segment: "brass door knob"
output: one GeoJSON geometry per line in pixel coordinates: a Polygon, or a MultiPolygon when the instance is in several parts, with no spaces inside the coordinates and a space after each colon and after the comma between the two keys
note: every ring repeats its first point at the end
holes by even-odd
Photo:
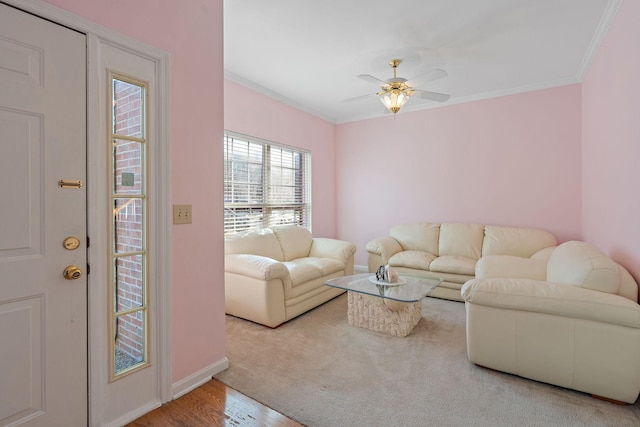
{"type": "Polygon", "coordinates": [[[76,265],[69,265],[71,266],[67,266],[64,270],[63,275],[67,280],[74,280],[79,278],[82,276],[82,272],[80,268],[76,265]]]}

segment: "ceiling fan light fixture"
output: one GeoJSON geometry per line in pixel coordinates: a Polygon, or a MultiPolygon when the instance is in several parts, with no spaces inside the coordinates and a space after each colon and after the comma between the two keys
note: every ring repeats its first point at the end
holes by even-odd
{"type": "MultiPolygon", "coordinates": [[[[384,106],[393,114],[397,114],[413,94],[418,92],[421,98],[439,102],[446,102],[451,96],[446,94],[414,89],[415,82],[432,81],[447,75],[445,71],[440,69],[436,69],[413,80],[408,80],[402,77],[397,77],[397,68],[402,61],[399,59],[393,59],[387,63],[393,70],[393,77],[385,80],[376,77],[368,74],[361,74],[356,77],[379,86],[381,90],[371,95],[377,95],[384,106]]],[[[344,100],[343,102],[358,100],[369,97],[369,95],[366,95],[344,100]]]]}
{"type": "Polygon", "coordinates": [[[387,92],[380,94],[380,99],[383,104],[391,113],[395,114],[399,112],[401,108],[405,105],[409,98],[409,94],[407,92],[400,90],[392,90],[387,92]]]}

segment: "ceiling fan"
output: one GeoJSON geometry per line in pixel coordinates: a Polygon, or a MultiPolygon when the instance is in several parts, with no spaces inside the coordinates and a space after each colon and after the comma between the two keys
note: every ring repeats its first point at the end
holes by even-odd
{"type": "Polygon", "coordinates": [[[406,79],[401,77],[397,77],[397,68],[402,61],[399,59],[392,59],[388,63],[393,69],[394,76],[386,80],[383,80],[368,74],[363,74],[356,76],[366,81],[380,86],[381,90],[377,93],[364,95],[342,101],[349,102],[364,99],[374,95],[379,97],[381,101],[391,113],[396,114],[414,93],[425,99],[440,102],[446,102],[451,96],[447,94],[415,89],[416,86],[422,84],[447,76],[447,72],[441,69],[435,69],[411,80],[406,79]]]}

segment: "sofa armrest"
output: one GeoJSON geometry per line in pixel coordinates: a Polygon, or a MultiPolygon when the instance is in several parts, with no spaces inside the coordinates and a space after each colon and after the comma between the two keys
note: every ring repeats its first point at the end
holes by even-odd
{"type": "Polygon", "coordinates": [[[328,238],[319,238],[317,237],[312,239],[312,242],[309,254],[310,257],[330,258],[337,259],[347,265],[356,252],[356,245],[350,242],[328,238]]]}
{"type": "Polygon", "coordinates": [[[634,328],[640,328],[640,305],[626,298],[621,296],[563,284],[556,284],[544,281],[525,279],[501,278],[470,279],[463,286],[461,290],[462,297],[467,303],[525,312],[546,314],[570,318],[581,319],[634,328]]]}
{"type": "Polygon", "coordinates": [[[475,276],[477,279],[484,278],[518,278],[538,280],[546,280],[547,260],[535,259],[506,255],[490,255],[482,257],[476,264],[475,271],[475,276]]]}
{"type": "Polygon", "coordinates": [[[395,254],[403,250],[403,249],[399,242],[393,238],[388,236],[377,238],[367,243],[366,248],[368,253],[380,256],[382,258],[383,264],[387,264],[389,259],[395,254]]]}
{"type": "Polygon", "coordinates": [[[225,257],[225,272],[239,274],[266,281],[274,279],[282,279],[283,282],[289,279],[289,272],[286,266],[282,263],[274,259],[257,255],[245,254],[227,254],[225,257]]]}

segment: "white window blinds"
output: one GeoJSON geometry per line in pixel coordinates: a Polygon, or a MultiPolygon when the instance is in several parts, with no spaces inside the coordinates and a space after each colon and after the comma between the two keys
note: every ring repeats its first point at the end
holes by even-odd
{"type": "Polygon", "coordinates": [[[227,132],[224,137],[224,196],[225,200],[224,213],[224,227],[225,235],[283,224],[297,224],[310,228],[311,212],[311,156],[310,152],[254,138],[227,132]]]}

